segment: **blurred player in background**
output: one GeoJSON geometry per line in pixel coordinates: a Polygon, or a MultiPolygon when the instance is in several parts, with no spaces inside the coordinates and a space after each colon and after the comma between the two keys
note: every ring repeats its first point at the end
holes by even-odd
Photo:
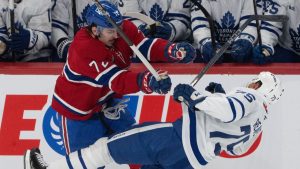
{"type": "Polygon", "coordinates": [[[48,165],[47,166],[41,155],[39,149],[27,150],[25,157],[25,162],[30,169],[30,162],[35,169],[55,169],[84,168],[93,169],[114,162],[121,164],[132,163],[157,165],[156,168],[167,169],[200,169],[219,155],[221,151],[225,151],[231,155],[241,155],[248,151],[248,150],[263,130],[263,124],[269,115],[268,108],[280,98],[283,92],[280,80],[273,74],[269,72],[261,72],[258,76],[248,83],[246,87],[239,87],[226,94],[220,83],[210,83],[206,90],[210,92],[202,93],[197,92],[194,88],[186,84],[180,84],[174,88],[174,99],[180,102],[184,101],[187,106],[184,106],[183,117],[173,123],[147,123],[135,126],[129,129],[111,136],[99,139],[92,145],[87,148],[82,149],[48,165]]]}
{"type": "Polygon", "coordinates": [[[190,10],[191,4],[189,0],[119,0],[119,8],[121,13],[132,12],[136,12],[144,14],[151,18],[157,22],[156,27],[156,32],[152,35],[148,25],[142,21],[136,18],[127,18],[130,20],[143,32],[146,37],[162,38],[171,41],[180,41],[187,40],[191,34],[190,25],[190,10]]]}
{"type": "Polygon", "coordinates": [[[300,62],[300,5],[300,1],[294,0],[280,0],[268,1],[266,0],[263,7],[265,14],[272,15],[286,15],[290,18],[285,24],[278,22],[263,22],[261,27],[262,41],[263,42],[261,47],[258,45],[254,48],[253,53],[253,59],[254,63],[259,64],[265,64],[273,62],[300,62]]]}
{"type": "Polygon", "coordinates": [[[14,15],[12,20],[9,5],[9,0],[0,0],[0,61],[48,61],[51,54],[51,50],[49,46],[50,42],[51,24],[50,10],[51,8],[51,0],[14,0],[14,7],[12,15],[14,15]],[[12,25],[15,31],[11,32],[12,25]],[[14,21],[13,25],[10,21],[14,21]]]}
{"type": "MultiPolygon", "coordinates": [[[[218,0],[214,1],[206,0],[202,0],[201,4],[208,12],[212,17],[216,31],[216,50],[218,50],[235,32],[249,17],[249,15],[254,15],[254,6],[252,0],[218,0]]],[[[191,15],[192,27],[194,42],[194,46],[200,50],[201,55],[204,62],[208,62],[213,56],[213,49],[211,36],[209,23],[207,19],[201,10],[195,5],[193,5],[191,15]]],[[[224,58],[224,61],[243,62],[249,61],[252,55],[253,44],[254,44],[257,38],[257,32],[256,28],[255,21],[254,21],[245,28],[237,39],[233,43],[230,50],[230,54],[220,58],[218,63],[222,63],[222,58],[224,58]]],[[[257,12],[261,14],[261,9],[257,12]]]]}
{"type": "MultiPolygon", "coordinates": [[[[93,4],[94,4],[92,0],[56,0],[52,9],[52,35],[51,42],[53,46],[57,49],[57,55],[56,61],[65,61],[67,56],[67,54],[70,44],[72,41],[75,33],[82,27],[87,26],[87,23],[85,18],[84,17],[86,14],[88,8],[93,4]],[[75,23],[76,25],[73,24],[75,23]]],[[[117,0],[107,0],[115,4],[117,0]]]]}
{"type": "MultiPolygon", "coordinates": [[[[88,8],[85,16],[88,26],[79,30],[70,46],[67,59],[62,73],[57,79],[51,107],[57,112],[57,119],[59,123],[60,134],[67,154],[88,146],[92,144],[98,139],[113,132],[127,128],[135,123],[134,117],[128,112],[127,105],[128,100],[122,98],[123,95],[141,91],[148,94],[152,93],[167,94],[171,87],[171,81],[166,71],[158,70],[161,80],[156,80],[152,74],[148,71],[136,73],[129,70],[131,59],[133,52],[126,42],[118,34],[117,29],[112,26],[95,4],[88,8]]],[[[185,43],[171,43],[162,39],[148,39],[139,31],[134,24],[127,20],[123,21],[122,16],[115,5],[107,1],[99,1],[111,18],[125,33],[148,59],[153,61],[172,62],[191,62],[195,55],[195,51],[192,46],[185,43]]]]}

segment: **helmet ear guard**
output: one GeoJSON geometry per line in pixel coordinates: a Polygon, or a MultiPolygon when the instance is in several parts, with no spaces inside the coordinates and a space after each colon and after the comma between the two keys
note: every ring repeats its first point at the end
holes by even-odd
{"type": "Polygon", "coordinates": [[[261,72],[256,78],[251,81],[252,83],[256,83],[258,82],[261,84],[259,88],[257,89],[256,90],[262,94],[265,98],[266,102],[270,105],[276,103],[282,95],[282,94],[284,91],[284,90],[279,79],[275,75],[270,72],[261,72]]]}

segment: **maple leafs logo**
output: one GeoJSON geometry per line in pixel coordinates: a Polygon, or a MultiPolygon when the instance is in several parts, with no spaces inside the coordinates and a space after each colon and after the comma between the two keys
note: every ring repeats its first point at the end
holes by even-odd
{"type": "Polygon", "coordinates": [[[85,17],[89,8],[90,8],[90,4],[88,4],[83,10],[81,13],[81,16],[76,15],[77,17],[77,24],[79,28],[87,25],[87,22],[85,17]]]}
{"type": "Polygon", "coordinates": [[[292,29],[289,30],[290,35],[293,42],[292,43],[292,47],[295,51],[300,52],[300,24],[296,31],[292,29]]]}
{"type": "Polygon", "coordinates": [[[229,12],[225,13],[225,16],[221,19],[222,27],[223,28],[234,28],[234,25],[236,21],[231,13],[228,11],[229,12]]]}
{"type": "Polygon", "coordinates": [[[164,16],[163,17],[164,12],[160,6],[156,3],[155,3],[149,12],[150,13],[150,17],[156,21],[162,21],[164,16]]]}

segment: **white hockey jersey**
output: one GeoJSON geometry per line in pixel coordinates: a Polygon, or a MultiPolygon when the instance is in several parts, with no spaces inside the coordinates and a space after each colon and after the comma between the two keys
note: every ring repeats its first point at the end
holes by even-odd
{"type": "MultiPolygon", "coordinates": [[[[72,8],[72,0],[54,0],[54,5],[52,9],[52,36],[51,41],[52,45],[56,47],[58,40],[62,38],[67,38],[71,40],[73,39],[74,33],[73,19],[72,8]]],[[[89,7],[93,4],[94,4],[93,0],[74,0],[76,5],[76,17],[77,27],[80,28],[88,25],[87,24],[86,21],[84,17],[86,14],[88,7],[89,7]]],[[[117,5],[117,0],[107,0],[109,1],[117,5]]]]}
{"type": "MultiPolygon", "coordinates": [[[[201,4],[207,11],[212,17],[216,30],[216,40],[222,44],[226,42],[232,35],[249,17],[249,15],[253,15],[254,11],[253,2],[250,0],[202,0],[201,4]]],[[[203,40],[207,38],[211,37],[210,28],[208,20],[200,9],[195,5],[194,5],[191,12],[192,28],[194,43],[195,47],[199,48],[203,40]]],[[[254,20],[251,24],[244,29],[243,33],[248,33],[254,37],[254,42],[257,37],[256,25],[254,20]]],[[[257,11],[261,14],[261,9],[257,11]]]]}
{"type": "MultiPolygon", "coordinates": [[[[150,17],[154,20],[160,22],[165,21],[170,23],[175,26],[173,27],[175,35],[172,41],[178,41],[187,39],[191,35],[190,24],[190,12],[191,2],[188,0],[119,0],[119,8],[121,13],[130,12],[139,12],[144,14],[150,17]]],[[[135,18],[129,18],[138,28],[144,22],[135,18]]]]}
{"type": "MultiPolygon", "coordinates": [[[[49,45],[50,43],[51,25],[50,11],[51,7],[51,0],[24,0],[17,4],[16,4],[14,12],[15,18],[15,24],[19,24],[26,28],[30,28],[37,34],[38,38],[35,46],[30,50],[23,52],[25,53],[17,54],[25,57],[20,61],[29,61],[41,57],[46,57],[50,56],[51,52],[49,45]]],[[[0,36],[9,41],[10,27],[11,27],[10,20],[10,14],[8,6],[8,0],[0,0],[0,36]]]]}
{"type": "Polygon", "coordinates": [[[283,47],[296,53],[299,55],[300,55],[300,1],[298,0],[280,0],[286,2],[282,4],[283,9],[283,14],[286,14],[289,18],[288,22],[284,25],[283,29],[283,33],[281,37],[280,35],[279,42],[279,44],[283,47]]]}
{"type": "Polygon", "coordinates": [[[263,96],[255,90],[243,87],[240,87],[227,94],[214,94],[206,98],[195,106],[201,111],[187,111],[187,107],[183,105],[184,108],[183,119],[182,138],[184,149],[189,161],[194,168],[200,168],[219,155],[222,150],[232,155],[240,155],[246,152],[251,146],[261,132],[262,130],[262,125],[267,116],[267,109],[264,103],[263,96]]]}

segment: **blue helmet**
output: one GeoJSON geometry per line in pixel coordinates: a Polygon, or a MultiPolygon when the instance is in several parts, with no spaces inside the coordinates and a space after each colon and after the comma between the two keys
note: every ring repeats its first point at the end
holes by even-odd
{"type": "MultiPolygon", "coordinates": [[[[93,24],[93,23],[97,25],[98,26],[106,28],[113,28],[113,25],[109,23],[109,22],[103,14],[98,8],[96,5],[97,4],[94,4],[88,8],[85,18],[86,18],[87,23],[89,26],[93,24]]],[[[99,2],[112,19],[113,20],[114,20],[117,25],[121,25],[123,20],[122,16],[120,12],[117,7],[113,4],[107,1],[100,0],[99,2]]]]}

